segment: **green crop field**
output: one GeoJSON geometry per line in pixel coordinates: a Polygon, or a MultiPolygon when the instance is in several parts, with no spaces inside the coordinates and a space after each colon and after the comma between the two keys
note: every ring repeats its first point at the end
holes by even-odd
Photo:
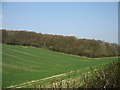
{"type": "Polygon", "coordinates": [[[83,57],[67,54],[55,52],[39,48],[37,48],[29,46],[17,46],[7,45],[3,45],[2,51],[3,49],[2,56],[2,60],[3,76],[3,87],[7,87],[16,85],[32,81],[33,80],[38,80],[42,79],[56,75],[62,75],[63,73],[72,72],[70,71],[80,70],[82,74],[84,71],[85,73],[86,68],[93,67],[98,67],[108,63],[112,61],[118,60],[117,59],[116,57],[106,58],[91,58],[83,57]]]}

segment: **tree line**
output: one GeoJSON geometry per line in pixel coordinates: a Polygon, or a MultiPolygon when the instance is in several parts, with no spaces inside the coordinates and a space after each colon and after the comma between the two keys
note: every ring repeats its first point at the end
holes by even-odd
{"type": "Polygon", "coordinates": [[[99,57],[107,57],[116,56],[120,55],[118,52],[119,50],[120,52],[120,46],[117,45],[119,44],[114,43],[110,43],[99,40],[85,39],[79,39],[73,36],[69,36],[55,35],[45,34],[33,32],[23,31],[15,31],[2,29],[2,42],[3,44],[16,45],[31,46],[40,47],[38,48],[43,48],[54,51],[66,53],[68,54],[72,54],[81,56],[85,56],[94,58],[99,57]]]}

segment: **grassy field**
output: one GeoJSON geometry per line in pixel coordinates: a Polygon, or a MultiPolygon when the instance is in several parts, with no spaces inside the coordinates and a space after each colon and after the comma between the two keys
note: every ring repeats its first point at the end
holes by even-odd
{"type": "Polygon", "coordinates": [[[29,46],[17,46],[7,45],[3,45],[2,61],[3,75],[3,87],[5,88],[11,86],[28,83],[32,81],[34,82],[37,80],[43,79],[45,80],[60,76],[65,75],[65,73],[68,73],[74,71],[79,70],[80,73],[82,73],[86,72],[89,68],[90,67],[99,67],[112,61],[119,60],[115,57],[107,58],[93,58],[81,57],[68,54],[60,53],[47,50],[39,48],[37,48],[29,46]]]}

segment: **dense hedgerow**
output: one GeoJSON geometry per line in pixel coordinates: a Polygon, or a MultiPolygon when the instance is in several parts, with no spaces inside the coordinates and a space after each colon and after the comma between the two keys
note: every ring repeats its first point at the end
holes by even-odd
{"type": "Polygon", "coordinates": [[[107,65],[102,68],[101,68],[98,70],[96,70],[92,72],[93,78],[89,80],[87,78],[84,82],[86,83],[83,85],[83,87],[92,88],[92,87],[97,88],[120,88],[120,61],[116,61],[118,62],[113,62],[107,65]]]}
{"type": "MultiPolygon", "coordinates": [[[[50,85],[49,86],[45,86],[43,87],[52,88],[120,88],[120,61],[115,62],[117,61],[111,63],[107,65],[106,65],[103,67],[99,69],[96,69],[90,68],[90,71],[86,73],[81,76],[77,77],[76,78],[72,77],[68,79],[59,81],[57,79],[52,81],[50,85]]],[[[41,87],[42,89],[42,86],[41,87]]]]}

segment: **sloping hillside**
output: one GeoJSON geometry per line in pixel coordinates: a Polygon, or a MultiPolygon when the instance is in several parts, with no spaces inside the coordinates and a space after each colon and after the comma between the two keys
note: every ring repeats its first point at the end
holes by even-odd
{"type": "Polygon", "coordinates": [[[84,68],[85,69],[91,67],[97,66],[95,67],[97,67],[104,64],[108,63],[112,61],[117,60],[117,58],[91,58],[75,56],[68,54],[60,53],[47,50],[39,48],[37,48],[30,46],[23,46],[7,45],[3,45],[3,51],[2,55],[3,63],[2,62],[3,68],[3,87],[8,87],[12,85],[15,85],[32,81],[32,80],[36,80],[45,78],[50,77],[56,75],[62,74],[67,72],[76,71],[74,70],[79,70],[83,71],[81,73],[85,72],[84,68]]]}

